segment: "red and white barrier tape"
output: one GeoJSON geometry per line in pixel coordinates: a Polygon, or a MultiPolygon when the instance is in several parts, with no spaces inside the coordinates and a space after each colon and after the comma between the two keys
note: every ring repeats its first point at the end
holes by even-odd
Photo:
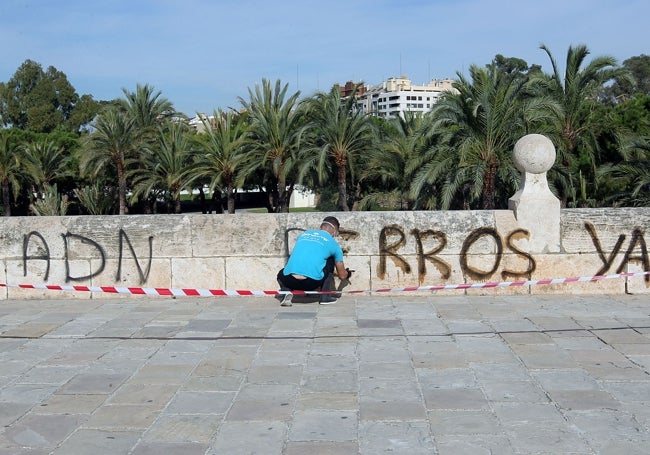
{"type": "Polygon", "coordinates": [[[650,275],[650,271],[636,272],[578,277],[502,282],[470,283],[442,285],[417,286],[368,290],[315,291],[244,290],[206,289],[176,288],[154,288],[103,286],[28,284],[19,284],[15,285],[0,283],[0,287],[45,290],[106,293],[140,295],[205,297],[210,296],[272,296],[280,294],[307,295],[340,293],[344,294],[381,293],[423,291],[455,290],[525,286],[597,281],[607,279],[635,277],[650,275]]]}

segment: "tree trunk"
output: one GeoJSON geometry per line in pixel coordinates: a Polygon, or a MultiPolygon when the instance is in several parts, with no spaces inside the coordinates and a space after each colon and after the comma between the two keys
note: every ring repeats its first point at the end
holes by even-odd
{"type": "Polygon", "coordinates": [[[127,189],[126,178],[122,162],[117,164],[118,182],[118,187],[119,209],[119,215],[124,215],[127,213],[126,208],[126,193],[127,189]]]}
{"type": "Polygon", "coordinates": [[[2,189],[3,211],[3,216],[7,217],[11,216],[11,206],[10,191],[8,182],[4,181],[2,184],[2,189]]]}
{"type": "Polygon", "coordinates": [[[282,201],[281,202],[282,207],[281,208],[281,213],[289,213],[290,209],[290,199],[292,194],[294,190],[294,185],[292,182],[288,189],[285,188],[284,196],[282,201]]]}
{"type": "Polygon", "coordinates": [[[235,212],[235,189],[232,184],[228,184],[227,187],[227,210],[229,214],[234,214],[235,212]]]}
{"type": "Polygon", "coordinates": [[[359,202],[361,198],[361,185],[358,181],[355,187],[355,192],[353,204],[351,210],[353,211],[357,211],[358,209],[359,202]]]}
{"type": "Polygon", "coordinates": [[[495,206],[495,182],[497,166],[495,158],[492,155],[489,160],[488,167],[483,179],[483,184],[482,207],[483,210],[494,210],[495,206]]]}
{"type": "Polygon", "coordinates": [[[180,193],[178,193],[175,197],[175,202],[174,200],[175,208],[175,214],[179,214],[182,213],[182,209],[180,193]]]}
{"type": "Polygon", "coordinates": [[[216,214],[221,214],[223,213],[223,209],[221,199],[221,193],[220,191],[218,192],[215,190],[212,195],[212,204],[214,208],[216,214]]]}
{"type": "Polygon", "coordinates": [[[203,190],[203,186],[201,184],[198,189],[199,191],[199,197],[202,214],[204,214],[208,213],[206,207],[206,201],[205,194],[203,190]]]}
{"type": "Polygon", "coordinates": [[[284,162],[278,167],[277,180],[278,180],[277,187],[278,198],[277,202],[276,213],[289,213],[289,205],[286,196],[286,181],[284,173],[284,162]]]}
{"type": "Polygon", "coordinates": [[[338,206],[341,211],[349,211],[349,207],[347,202],[346,171],[346,166],[337,166],[338,184],[338,206]]]}

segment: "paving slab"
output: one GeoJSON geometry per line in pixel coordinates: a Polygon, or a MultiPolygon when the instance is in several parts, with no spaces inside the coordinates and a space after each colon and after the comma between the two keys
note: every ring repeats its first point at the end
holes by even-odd
{"type": "Polygon", "coordinates": [[[412,296],[405,294],[344,296],[331,306],[308,301],[283,308],[271,297],[244,297],[92,299],[60,301],[2,300],[0,308],[0,455],[130,455],[169,454],[198,455],[235,454],[321,455],[432,454],[646,454],[650,445],[650,300],[644,295],[489,295],[485,296],[449,295],[412,296]]]}

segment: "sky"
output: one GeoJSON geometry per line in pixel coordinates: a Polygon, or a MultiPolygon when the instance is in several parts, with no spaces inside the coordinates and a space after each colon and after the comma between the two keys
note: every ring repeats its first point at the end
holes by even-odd
{"type": "Polygon", "coordinates": [[[643,0],[231,0],[1,0],[0,5],[0,82],[7,82],[26,59],[40,63],[44,70],[51,66],[64,73],[79,95],[90,94],[96,100],[109,100],[123,96],[123,89],[133,92],[138,84],[148,84],[173,103],[175,109],[189,116],[242,106],[239,99],[250,100],[249,92],[264,79],[288,85],[289,94],[300,90],[302,97],[329,90],[333,84],[351,81],[378,84],[390,77],[407,76],[416,84],[424,84],[432,79],[453,78],[459,73],[467,75],[470,65],[485,66],[498,54],[519,58],[551,72],[550,60],[540,45],[547,45],[562,71],[568,47],[585,44],[593,57],[612,56],[620,63],[631,57],[650,54],[648,27],[650,2],[643,0]]]}

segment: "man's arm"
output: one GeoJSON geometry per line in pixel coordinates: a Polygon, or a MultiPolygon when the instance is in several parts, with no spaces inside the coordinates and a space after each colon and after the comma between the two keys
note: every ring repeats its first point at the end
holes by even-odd
{"type": "Polygon", "coordinates": [[[344,280],[348,278],[348,273],[345,267],[344,262],[340,261],[335,263],[335,266],[338,277],[342,280],[344,280]]]}

